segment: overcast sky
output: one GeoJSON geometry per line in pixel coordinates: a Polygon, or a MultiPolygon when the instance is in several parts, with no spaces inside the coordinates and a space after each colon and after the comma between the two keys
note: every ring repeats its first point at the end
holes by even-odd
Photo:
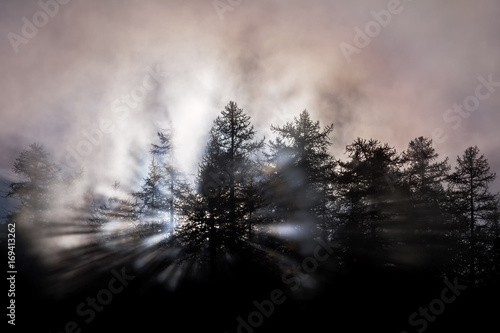
{"type": "MultiPolygon", "coordinates": [[[[469,146],[477,145],[489,160],[493,172],[499,171],[500,82],[500,57],[500,1],[496,0],[425,0],[377,1],[224,0],[217,2],[190,0],[176,1],[60,0],[61,4],[46,0],[46,15],[38,1],[1,0],[0,5],[0,78],[1,82],[0,97],[0,174],[8,178],[15,157],[32,142],[44,143],[55,159],[71,168],[84,168],[89,181],[100,183],[118,180],[129,184],[144,176],[145,155],[158,130],[172,127],[178,162],[187,173],[194,173],[212,121],[230,100],[235,100],[250,116],[260,135],[269,137],[269,125],[287,122],[305,109],[324,124],[334,123],[332,152],[343,159],[344,147],[358,137],[378,139],[402,150],[417,136],[434,137],[436,148],[443,158],[448,155],[452,162],[469,146]],[[472,111],[454,112],[452,108],[465,102],[472,111]]],[[[500,190],[499,179],[493,189],[500,190]]]]}

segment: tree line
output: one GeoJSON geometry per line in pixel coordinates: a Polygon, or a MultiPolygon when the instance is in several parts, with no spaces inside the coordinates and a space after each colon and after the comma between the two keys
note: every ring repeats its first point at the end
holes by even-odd
{"type": "MultiPolygon", "coordinates": [[[[477,147],[469,147],[457,159],[453,170],[448,159],[440,157],[433,146],[432,140],[424,137],[414,138],[402,152],[379,140],[358,138],[345,147],[346,159],[338,159],[330,153],[333,124],[322,126],[305,110],[287,124],[270,126],[275,138],[266,142],[264,138],[259,138],[249,116],[234,102],[229,102],[213,122],[194,183],[174,167],[172,141],[168,133],[161,132],[151,146],[149,169],[141,187],[125,195],[101,198],[90,190],[84,200],[72,208],[79,211],[79,222],[90,226],[98,233],[108,222],[128,223],[134,227],[127,236],[139,240],[158,239],[154,246],[164,249],[178,249],[174,261],[203,263],[212,275],[219,270],[222,262],[242,259],[260,264],[279,261],[277,254],[293,258],[304,256],[310,243],[320,239],[337,244],[336,259],[340,267],[359,272],[374,269],[418,270],[437,276],[457,276],[471,285],[491,283],[500,277],[499,194],[491,193],[489,186],[496,176],[490,169],[486,158],[477,147]]],[[[52,193],[70,190],[79,175],[64,176],[64,170],[52,161],[45,147],[35,143],[16,158],[12,171],[22,180],[10,184],[7,196],[17,199],[18,207],[9,217],[17,220],[28,219],[51,225],[52,193]]],[[[101,241],[113,241],[109,236],[101,241]]]]}

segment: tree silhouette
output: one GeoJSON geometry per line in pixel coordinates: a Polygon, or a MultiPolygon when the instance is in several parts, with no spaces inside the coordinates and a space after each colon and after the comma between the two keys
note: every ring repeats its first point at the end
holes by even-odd
{"type": "Polygon", "coordinates": [[[457,164],[454,171],[449,178],[449,190],[452,206],[460,226],[459,230],[465,234],[466,229],[462,227],[468,224],[468,235],[467,240],[469,263],[468,262],[469,280],[472,286],[476,283],[478,269],[477,264],[478,256],[485,254],[480,254],[478,245],[484,245],[483,234],[482,230],[491,214],[498,208],[497,203],[496,196],[490,193],[488,188],[490,183],[496,178],[496,173],[490,173],[490,168],[487,160],[484,155],[480,155],[480,150],[476,147],[468,147],[462,156],[457,157],[457,164]]]}
{"type": "Polygon", "coordinates": [[[496,197],[496,203],[495,207],[487,217],[488,238],[491,239],[490,246],[488,246],[491,254],[489,262],[486,264],[490,267],[491,277],[491,281],[497,281],[500,277],[500,199],[498,195],[496,197]]]}
{"type": "Polygon", "coordinates": [[[408,210],[409,215],[406,220],[406,228],[414,233],[416,237],[406,237],[405,242],[416,252],[420,254],[420,261],[426,265],[427,269],[442,270],[446,262],[450,261],[452,254],[450,250],[450,218],[446,212],[446,195],[444,185],[450,169],[447,158],[442,161],[438,161],[439,156],[432,145],[432,140],[422,137],[418,137],[409,143],[407,150],[403,152],[401,158],[402,166],[401,183],[407,190],[412,205],[408,210]]]}
{"type": "Polygon", "coordinates": [[[252,214],[258,209],[259,202],[253,189],[256,185],[248,186],[258,180],[257,155],[263,146],[263,141],[254,141],[255,131],[250,123],[250,119],[236,103],[231,101],[216,119],[210,132],[208,144],[199,167],[198,184],[198,194],[194,200],[197,213],[193,215],[195,225],[198,225],[197,232],[206,233],[204,238],[208,239],[208,251],[211,263],[214,264],[217,256],[220,252],[235,253],[243,246],[242,242],[249,237],[250,223],[253,219],[252,214]]]}
{"type": "Polygon", "coordinates": [[[402,180],[408,187],[413,200],[420,200],[424,199],[430,201],[441,203],[444,195],[444,190],[443,183],[447,178],[450,168],[447,157],[444,161],[438,162],[437,160],[439,156],[435,151],[432,145],[432,140],[422,137],[418,137],[410,142],[406,151],[403,152],[401,160],[404,171],[402,175],[402,180]]]}
{"type": "Polygon", "coordinates": [[[267,155],[270,169],[271,203],[277,221],[313,220],[311,226],[301,232],[310,232],[314,235],[319,234],[314,229],[316,224],[326,237],[328,218],[332,216],[330,204],[333,200],[331,184],[332,175],[334,170],[334,158],[329,154],[330,141],[329,136],[333,130],[333,124],[328,125],[322,129],[319,121],[312,121],[307,110],[303,110],[298,117],[283,126],[271,126],[271,130],[277,135],[275,140],[269,142],[270,151],[267,155]]]}
{"type": "MultiPolygon", "coordinates": [[[[429,138],[418,137],[409,142],[407,149],[400,154],[392,146],[374,139],[358,138],[345,147],[345,159],[335,159],[330,152],[333,125],[321,126],[305,109],[289,123],[271,127],[273,137],[266,146],[258,136],[247,114],[231,100],[214,121],[198,165],[198,174],[190,180],[177,167],[171,135],[160,131],[151,147],[137,155],[137,165],[145,170],[134,187],[122,187],[118,181],[102,192],[102,184],[74,184],[76,175],[61,176],[65,171],[52,162],[44,147],[35,143],[16,158],[13,170],[20,180],[9,184],[8,196],[20,204],[12,218],[18,221],[55,221],[45,227],[43,233],[19,233],[38,239],[32,250],[59,251],[50,269],[69,285],[64,293],[80,283],[77,276],[97,276],[119,263],[132,263],[138,290],[143,291],[158,283],[161,287],[148,294],[155,300],[173,299],[171,309],[176,309],[180,299],[205,300],[197,309],[207,314],[230,312],[231,320],[247,312],[255,319],[256,310],[278,309],[268,291],[283,291],[288,301],[278,310],[295,317],[306,312],[310,315],[340,313],[339,317],[366,310],[371,319],[384,318],[388,309],[376,310],[382,297],[394,306],[389,311],[400,313],[403,321],[420,304],[436,297],[435,291],[443,290],[442,278],[448,278],[446,285],[455,278],[477,288],[465,298],[478,299],[496,286],[500,275],[500,196],[489,192],[489,186],[496,176],[477,147],[467,148],[451,174],[447,158],[440,158],[429,138]],[[67,191],[83,194],[72,202],[61,199],[67,191]],[[313,300],[332,302],[332,309],[316,304],[313,300]],[[57,249],[58,236],[70,236],[61,240],[66,250],[57,249]],[[81,243],[73,246],[71,236],[77,236],[81,243]],[[254,304],[257,309],[249,310],[248,304],[254,304]]],[[[467,314],[478,302],[458,306],[450,311],[467,314]]],[[[100,284],[88,284],[94,287],[111,284],[107,275],[100,284]]],[[[164,308],[155,305],[152,310],[163,313],[164,308]]],[[[456,293],[449,287],[446,298],[456,293]]]]}
{"type": "Polygon", "coordinates": [[[49,154],[43,145],[34,143],[30,145],[28,150],[21,152],[14,162],[13,172],[22,179],[18,182],[14,182],[9,185],[9,190],[7,197],[15,198],[19,200],[20,206],[18,210],[28,214],[28,217],[37,222],[45,222],[43,215],[47,212],[51,203],[52,191],[60,180],[58,173],[60,170],[58,166],[49,160],[49,154]]]}
{"type": "Polygon", "coordinates": [[[152,156],[147,175],[143,180],[143,184],[139,191],[129,192],[122,190],[119,182],[115,182],[113,186],[115,194],[108,199],[106,204],[102,205],[96,209],[97,213],[92,215],[91,220],[98,220],[102,223],[118,221],[132,225],[136,237],[143,239],[156,235],[163,234],[172,235],[177,225],[184,221],[189,213],[186,208],[187,198],[193,191],[182,174],[173,166],[172,146],[170,136],[160,131],[157,135],[159,142],[152,144],[150,152],[152,156]]]}
{"type": "Polygon", "coordinates": [[[400,161],[395,149],[376,140],[366,140],[359,138],[345,148],[350,159],[346,162],[339,161],[338,192],[341,197],[342,202],[339,214],[340,226],[338,233],[338,239],[343,245],[344,258],[348,265],[375,265],[388,259],[382,252],[387,246],[384,230],[389,224],[391,218],[396,212],[394,203],[396,181],[399,177],[398,165],[400,161]]]}

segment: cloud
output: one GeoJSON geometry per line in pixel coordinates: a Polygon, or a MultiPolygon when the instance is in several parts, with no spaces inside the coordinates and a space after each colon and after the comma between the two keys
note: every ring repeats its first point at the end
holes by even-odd
{"type": "Polygon", "coordinates": [[[411,139],[421,135],[430,137],[434,128],[441,127],[449,138],[437,145],[438,151],[452,160],[469,146],[477,144],[489,159],[493,170],[499,170],[497,125],[500,120],[500,91],[493,95],[455,131],[443,119],[444,112],[473,92],[478,76],[491,74],[500,81],[499,63],[500,43],[498,39],[500,6],[497,1],[400,1],[404,9],[348,63],[338,45],[343,42],[353,43],[355,26],[362,28],[374,17],[369,13],[387,8],[388,1],[243,1],[220,18],[210,1],[72,1],[59,7],[59,12],[26,44],[20,45],[17,55],[6,37],[9,32],[21,33],[24,17],[31,18],[40,8],[36,1],[22,2],[12,0],[1,2],[0,28],[4,37],[1,44],[0,135],[5,154],[0,160],[2,169],[9,169],[18,152],[34,141],[44,143],[58,160],[64,161],[68,155],[68,147],[75,149],[86,138],[85,134],[99,128],[101,119],[112,121],[115,130],[102,136],[101,140],[82,161],[89,182],[111,182],[118,178],[133,186],[147,163],[147,151],[156,131],[172,125],[179,162],[188,173],[194,173],[212,121],[229,100],[234,100],[250,114],[260,134],[269,137],[269,124],[282,124],[307,109],[325,124],[334,122],[333,151],[341,158],[345,146],[357,137],[374,137],[403,150],[411,139]],[[168,74],[137,108],[125,114],[113,113],[112,103],[140,85],[149,67],[158,65],[168,74]]]}

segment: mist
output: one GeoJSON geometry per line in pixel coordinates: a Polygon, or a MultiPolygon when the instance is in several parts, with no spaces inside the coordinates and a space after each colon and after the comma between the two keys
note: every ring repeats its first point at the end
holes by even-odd
{"type": "MultiPolygon", "coordinates": [[[[4,152],[1,162],[2,173],[7,175],[14,157],[31,142],[39,142],[47,146],[58,161],[73,168],[83,168],[90,180],[111,182],[113,178],[132,179],[136,176],[129,173],[138,165],[126,167],[131,151],[146,151],[158,130],[172,129],[178,162],[187,173],[194,173],[212,121],[229,100],[235,100],[250,115],[260,135],[270,137],[269,124],[284,124],[305,109],[324,123],[335,123],[332,149],[338,157],[342,157],[344,147],[357,137],[376,138],[403,150],[411,139],[421,135],[433,138],[434,128],[442,128],[446,140],[434,140],[439,153],[453,160],[469,146],[478,145],[496,171],[500,165],[496,125],[499,119],[500,94],[494,91],[456,130],[443,120],[444,112],[474,92],[478,77],[492,75],[494,81],[499,80],[498,1],[482,1],[474,3],[463,1],[401,1],[399,11],[368,45],[349,57],[344,56],[340,43],[354,45],[355,28],[365,29],[367,23],[374,20],[372,12],[388,9],[387,1],[311,1],[244,1],[223,11],[207,1],[87,2],[71,1],[59,7],[56,14],[25,44],[14,45],[6,36],[2,45],[1,135],[4,152]],[[136,91],[129,106],[119,105],[157,69],[159,77],[147,82],[149,88],[136,91]],[[111,128],[107,133],[95,134],[103,121],[111,128]],[[93,134],[97,143],[87,147],[81,143],[93,134]],[[72,157],[79,147],[84,153],[78,158],[72,157]]],[[[1,6],[1,27],[5,37],[10,31],[22,36],[23,16],[31,20],[41,8],[36,1],[24,2],[4,1],[1,6]]]]}
{"type": "MultiPolygon", "coordinates": [[[[492,172],[500,171],[500,139],[498,128],[500,121],[500,2],[496,0],[437,0],[312,1],[284,0],[149,1],[7,0],[0,2],[0,28],[3,38],[0,44],[0,136],[2,151],[0,155],[0,189],[3,194],[9,182],[18,181],[12,167],[16,157],[34,141],[44,146],[65,175],[79,174],[71,190],[50,193],[54,205],[46,212],[53,221],[51,228],[39,229],[35,221],[19,223],[18,232],[28,245],[19,257],[32,255],[36,260],[24,260],[25,267],[46,264],[37,271],[47,275],[41,283],[44,293],[61,297],[81,287],[91,290],[94,276],[104,281],[111,268],[126,264],[142,274],[135,295],[143,295],[154,283],[164,286],[168,299],[188,272],[203,282],[210,270],[194,260],[176,265],[174,259],[183,249],[177,245],[159,250],[165,239],[176,245],[172,231],[143,239],[133,233],[135,222],[110,220],[98,227],[80,222],[90,214],[74,208],[90,189],[102,199],[129,195],[143,184],[152,157],[150,151],[159,131],[171,135],[173,156],[171,163],[191,181],[195,180],[213,121],[231,100],[249,115],[256,131],[256,140],[275,138],[270,125],[282,126],[305,110],[323,125],[333,124],[330,151],[336,159],[348,159],[345,148],[357,138],[376,139],[402,152],[411,140],[421,136],[432,139],[441,161],[449,156],[451,166],[467,147],[477,146],[488,160],[492,172]]],[[[290,242],[296,257],[281,253],[279,246],[265,250],[276,263],[276,271],[287,275],[292,266],[318,249],[318,244],[302,240],[309,236],[303,231],[315,224],[309,214],[298,214],[293,221],[277,225],[263,225],[255,239],[279,237],[290,242]]],[[[334,254],[327,262],[333,265],[320,268],[316,277],[302,283],[305,291],[294,295],[299,308],[311,299],[320,300],[327,286],[342,286],[327,279],[336,273],[342,280],[344,272],[335,272],[334,254]]],[[[425,256],[409,244],[397,257],[416,267],[425,256]]],[[[256,297],[251,292],[268,293],[266,287],[239,285],[248,299],[256,297]]],[[[191,293],[206,301],[217,296],[217,290],[191,293]]],[[[12,209],[15,201],[0,197],[1,213],[12,209]]],[[[312,319],[321,311],[319,300],[309,311],[312,319]]],[[[227,326],[235,326],[232,319],[242,314],[227,312],[227,326]]],[[[491,183],[491,192],[500,191],[500,178],[491,183]]],[[[358,280],[346,283],[362,295],[358,280]]],[[[260,251],[269,241],[249,245],[260,251]]],[[[239,298],[229,287],[225,299],[239,298]]],[[[411,301],[421,296],[415,286],[411,301]]],[[[201,305],[198,313],[210,318],[201,305]]],[[[213,284],[223,289],[224,279],[213,284]]],[[[175,298],[169,306],[178,310],[175,298]]],[[[406,325],[404,308],[400,321],[406,325]]],[[[231,264],[230,253],[223,260],[231,264]]],[[[66,304],[80,300],[80,294],[66,304]]],[[[405,241],[419,238],[412,234],[405,241]]]]}

